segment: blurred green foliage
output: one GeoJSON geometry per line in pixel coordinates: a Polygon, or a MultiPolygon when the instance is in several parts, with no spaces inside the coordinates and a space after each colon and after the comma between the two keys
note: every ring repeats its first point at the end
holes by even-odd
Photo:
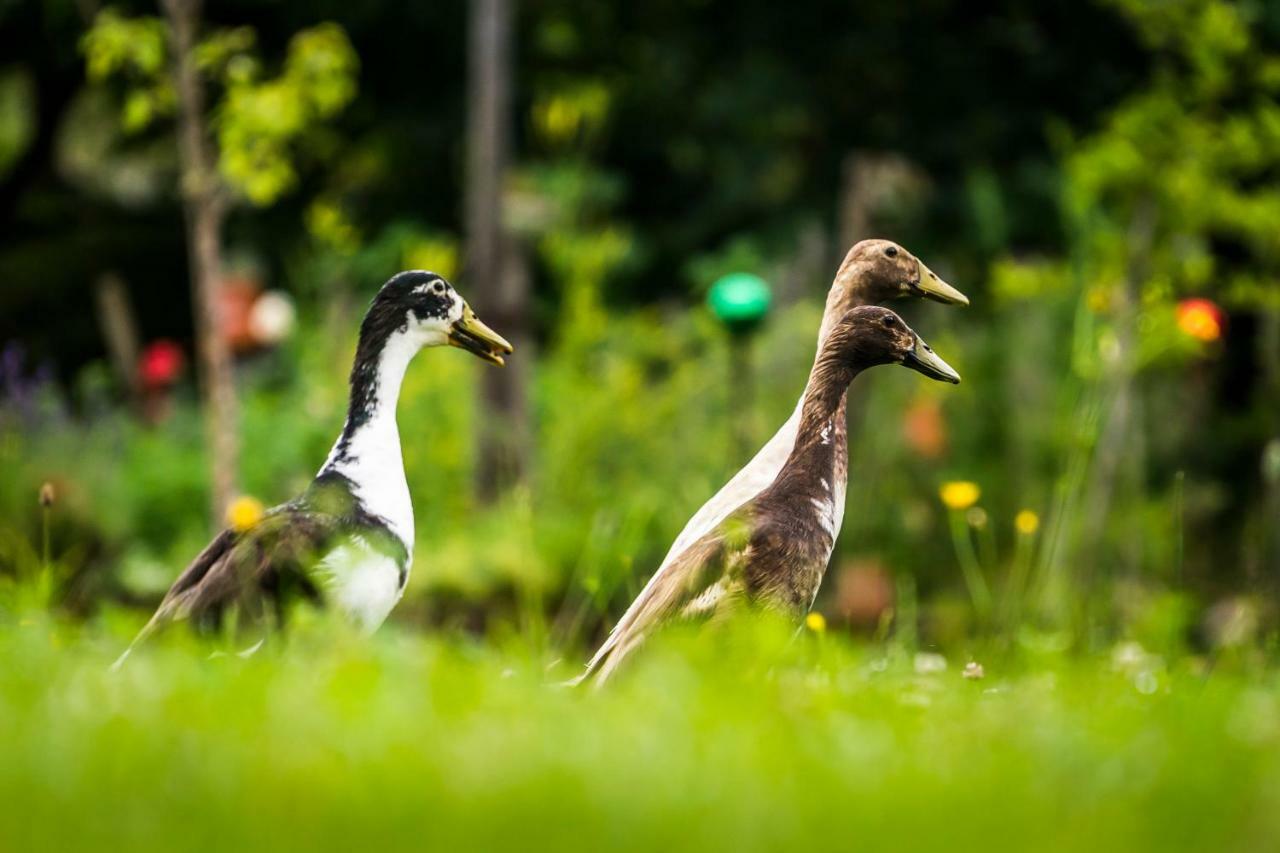
{"type": "Polygon", "coordinates": [[[34,132],[32,112],[33,85],[27,73],[18,69],[7,69],[0,73],[0,178],[6,173],[30,143],[34,132]]]}
{"type": "MultiPolygon", "coordinates": [[[[324,123],[345,107],[355,95],[359,61],[342,27],[326,22],[292,36],[278,77],[263,78],[261,61],[254,51],[257,34],[249,27],[218,29],[208,33],[196,47],[195,63],[204,76],[219,83],[223,93],[213,107],[220,173],[232,187],[257,205],[269,205],[298,182],[295,160],[300,146],[313,153],[324,150],[324,123]]],[[[89,80],[96,84],[118,77],[127,81],[121,118],[125,130],[137,134],[159,119],[171,117],[176,107],[169,67],[165,21],[150,17],[126,18],[110,7],[98,13],[82,40],[89,80]]]]}
{"type": "Polygon", "coordinates": [[[1109,117],[1102,131],[1074,145],[1066,141],[1065,205],[1071,221],[1076,222],[1096,280],[1119,276],[1110,270],[1125,267],[1135,218],[1152,219],[1143,285],[1144,295],[1166,299],[1184,293],[1216,292],[1228,305],[1280,307],[1280,290],[1275,283],[1280,242],[1280,202],[1269,179],[1280,164],[1280,53],[1262,44],[1256,21],[1261,9],[1250,5],[1185,0],[1171,4],[1118,3],[1135,20],[1145,41],[1160,51],[1152,85],[1121,104],[1109,117]],[[1223,242],[1239,245],[1248,253],[1243,259],[1214,249],[1223,242]]]}

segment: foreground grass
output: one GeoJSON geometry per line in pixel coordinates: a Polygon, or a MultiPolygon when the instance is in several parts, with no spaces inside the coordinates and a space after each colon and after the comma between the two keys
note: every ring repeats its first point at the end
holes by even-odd
{"type": "Polygon", "coordinates": [[[116,675],[105,671],[119,641],[30,618],[0,627],[0,849],[518,848],[522,849],[883,849],[1192,850],[1275,849],[1280,842],[1280,680],[1270,673],[1201,675],[1139,655],[1116,662],[988,664],[984,680],[964,680],[957,660],[942,671],[922,673],[905,654],[855,648],[831,636],[794,640],[767,626],[654,650],[628,677],[599,693],[556,686],[567,671],[524,649],[386,632],[371,641],[304,636],[252,659],[208,659],[181,645],[147,649],[116,675]]]}

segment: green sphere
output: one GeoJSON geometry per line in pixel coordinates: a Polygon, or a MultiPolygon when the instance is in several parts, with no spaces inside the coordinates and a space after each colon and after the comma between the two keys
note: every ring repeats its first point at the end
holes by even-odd
{"type": "Polygon", "coordinates": [[[757,326],[767,314],[771,303],[771,291],[769,286],[761,277],[748,273],[732,273],[722,277],[713,284],[708,295],[708,303],[715,316],[733,332],[746,332],[757,326]]]}

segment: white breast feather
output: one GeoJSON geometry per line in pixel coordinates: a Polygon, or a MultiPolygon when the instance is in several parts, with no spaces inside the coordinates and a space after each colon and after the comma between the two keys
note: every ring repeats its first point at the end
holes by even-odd
{"type": "Polygon", "coordinates": [[[316,567],[316,574],[328,602],[364,631],[372,632],[382,623],[401,597],[403,590],[400,584],[400,568],[394,559],[374,549],[362,537],[352,537],[329,551],[316,567]]]}

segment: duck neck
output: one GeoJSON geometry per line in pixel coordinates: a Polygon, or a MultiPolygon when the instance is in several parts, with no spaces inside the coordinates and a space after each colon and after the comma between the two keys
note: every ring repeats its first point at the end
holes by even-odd
{"type": "Polygon", "coordinates": [[[864,281],[863,271],[855,265],[851,267],[847,260],[837,272],[827,297],[818,336],[818,350],[815,356],[816,361],[831,331],[840,319],[851,309],[869,304],[875,300],[869,298],[864,281]]]}
{"type": "MultiPolygon", "coordinates": [[[[840,318],[851,309],[870,304],[855,272],[841,267],[828,294],[819,331],[814,365],[804,392],[797,404],[797,411],[802,411],[818,373],[818,365],[830,333],[840,318]]],[[[837,403],[829,418],[833,440],[838,443],[843,442],[847,432],[846,415],[847,385],[841,389],[837,403]]]]}
{"type": "Polygon", "coordinates": [[[350,482],[353,494],[367,512],[383,520],[411,552],[414,535],[412,509],[404,468],[396,415],[396,408],[403,379],[409,363],[421,347],[421,342],[408,330],[396,330],[378,340],[366,327],[362,332],[351,374],[348,413],[343,429],[320,472],[339,474],[350,482]]]}
{"type": "Polygon", "coordinates": [[[833,492],[832,478],[837,455],[842,452],[845,398],[849,384],[861,369],[850,365],[831,354],[821,352],[813,368],[800,406],[798,427],[794,445],[774,485],[775,489],[806,490],[827,495],[833,492]]]}

